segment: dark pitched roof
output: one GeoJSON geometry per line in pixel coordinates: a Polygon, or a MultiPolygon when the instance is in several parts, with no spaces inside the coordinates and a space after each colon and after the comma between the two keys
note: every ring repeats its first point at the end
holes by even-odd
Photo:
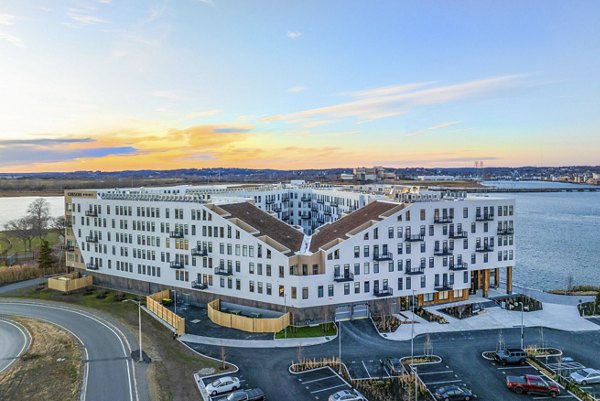
{"type": "Polygon", "coordinates": [[[295,229],[291,226],[263,211],[254,205],[248,202],[243,202],[239,203],[223,204],[217,206],[228,212],[233,217],[238,218],[261,232],[257,235],[266,235],[288,248],[293,252],[299,251],[301,247],[304,237],[303,233],[295,229]]]}
{"type": "Polygon", "coordinates": [[[342,218],[332,223],[322,226],[312,237],[310,245],[310,252],[316,252],[321,247],[338,238],[345,239],[346,234],[371,220],[382,220],[378,217],[388,211],[402,205],[397,203],[374,201],[342,218]]]}

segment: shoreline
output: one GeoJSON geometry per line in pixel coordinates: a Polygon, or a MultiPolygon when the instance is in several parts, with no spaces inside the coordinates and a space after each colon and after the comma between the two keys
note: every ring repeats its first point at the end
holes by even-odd
{"type": "Polygon", "coordinates": [[[0,191],[0,198],[9,198],[32,197],[60,197],[64,196],[64,193],[57,192],[51,191],[47,192],[41,191],[0,191]]]}

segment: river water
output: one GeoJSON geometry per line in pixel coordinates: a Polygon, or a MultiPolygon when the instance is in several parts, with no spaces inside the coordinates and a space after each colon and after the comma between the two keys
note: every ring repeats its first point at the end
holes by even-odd
{"type": "MultiPolygon", "coordinates": [[[[516,243],[516,262],[514,270],[514,282],[528,287],[543,289],[564,288],[567,284],[569,276],[572,275],[574,283],[600,285],[600,192],[559,192],[555,193],[499,193],[492,196],[516,199],[515,235],[516,243]]],[[[16,198],[0,198],[0,230],[7,221],[24,215],[29,204],[36,197],[20,197],[16,198]]],[[[581,188],[581,185],[546,182],[502,181],[490,182],[484,184],[507,188],[545,188],[566,187],[581,188]]],[[[46,197],[50,204],[52,217],[64,214],[63,197],[46,197]]]]}

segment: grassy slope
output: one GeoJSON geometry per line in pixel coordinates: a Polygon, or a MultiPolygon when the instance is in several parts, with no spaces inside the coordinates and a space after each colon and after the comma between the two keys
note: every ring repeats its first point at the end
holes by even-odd
{"type": "MultiPolygon", "coordinates": [[[[332,336],[336,334],[336,326],[332,323],[326,323],[316,326],[294,327],[288,327],[287,332],[287,338],[304,338],[315,337],[332,336]]],[[[286,338],[285,335],[285,331],[281,331],[276,334],[275,338],[280,339],[286,338]]]]}

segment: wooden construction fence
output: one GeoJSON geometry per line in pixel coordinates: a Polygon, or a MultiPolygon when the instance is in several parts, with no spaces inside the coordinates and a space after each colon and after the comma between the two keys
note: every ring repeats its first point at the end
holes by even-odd
{"type": "Polygon", "coordinates": [[[91,276],[79,277],[79,273],[75,272],[56,277],[48,278],[48,288],[54,290],[60,291],[66,293],[78,290],[93,285],[93,277],[91,276]]]}
{"type": "Polygon", "coordinates": [[[185,335],[185,319],[177,315],[162,305],[162,300],[171,297],[170,290],[165,290],[146,296],[146,307],[154,314],[175,330],[178,336],[185,335]]]}
{"type": "Polygon", "coordinates": [[[216,299],[208,303],[208,315],[211,321],[216,324],[224,327],[237,329],[242,331],[256,333],[275,333],[280,331],[290,325],[290,316],[289,312],[277,318],[254,318],[227,313],[220,311],[220,300],[216,299]]]}

